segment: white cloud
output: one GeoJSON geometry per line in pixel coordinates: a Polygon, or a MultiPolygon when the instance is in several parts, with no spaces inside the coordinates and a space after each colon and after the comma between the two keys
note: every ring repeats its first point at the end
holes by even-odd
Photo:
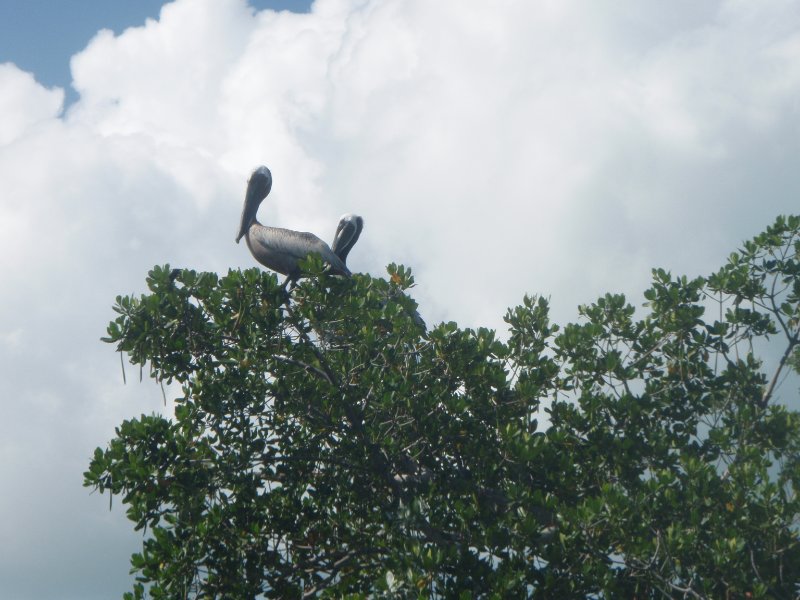
{"type": "MultiPolygon", "coordinates": [[[[46,90],[11,64],[0,68],[0,274],[5,288],[0,298],[0,397],[4,398],[0,428],[0,478],[19,494],[0,497],[2,513],[18,515],[0,525],[0,539],[19,539],[19,552],[0,554],[0,581],[16,580],[18,597],[24,598],[23,583],[45,564],[60,564],[66,552],[78,598],[94,592],[80,586],[111,566],[93,561],[99,555],[122,557],[115,578],[96,597],[127,585],[126,555],[139,544],[118,513],[103,514],[102,501],[77,487],[94,445],[103,445],[121,418],[163,408],[158,388],[120,383],[118,357],[100,343],[115,294],[141,291],[147,269],[158,262],[220,271],[254,264],[244,247],[233,243],[247,176],[256,164],[268,163],[276,180],[260,220],[332,237],[339,214],[352,211],[366,217],[366,232],[348,260],[353,268],[377,274],[392,260],[414,268],[423,317],[429,322],[453,319],[464,325],[502,327],[502,312],[529,291],[551,296],[558,321],[574,318],[574,306],[607,291],[626,290],[636,303],[654,265],[693,275],[714,269],[741,240],[756,233],[778,213],[797,212],[796,157],[800,148],[800,7],[789,1],[646,4],[638,2],[465,2],[317,0],[310,15],[252,11],[243,0],[180,0],[165,6],[159,19],[117,35],[102,30],[71,63],[80,100],[61,117],[62,90],[46,90]],[[79,537],[91,555],[69,554],[79,537]],[[84,544],[86,531],[97,532],[98,539],[84,544]],[[52,539],[45,548],[33,539],[52,539]]],[[[44,587],[26,597],[48,598],[44,587]]]]}
{"type": "Polygon", "coordinates": [[[32,75],[19,70],[12,63],[1,63],[0,68],[0,114],[4,115],[0,123],[0,146],[10,143],[22,134],[35,128],[37,124],[57,116],[61,110],[64,97],[63,90],[57,88],[49,90],[44,88],[37,83],[32,75]]]}

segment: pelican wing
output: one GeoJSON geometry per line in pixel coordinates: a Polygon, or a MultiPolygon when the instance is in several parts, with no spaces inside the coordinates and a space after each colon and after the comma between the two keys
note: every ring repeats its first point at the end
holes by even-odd
{"type": "Polygon", "coordinates": [[[319,254],[331,267],[334,273],[345,275],[350,275],[349,271],[342,261],[333,253],[328,245],[312,233],[263,226],[255,223],[250,228],[247,238],[248,244],[253,255],[259,262],[276,271],[286,275],[297,274],[299,261],[314,253],[319,254]]]}

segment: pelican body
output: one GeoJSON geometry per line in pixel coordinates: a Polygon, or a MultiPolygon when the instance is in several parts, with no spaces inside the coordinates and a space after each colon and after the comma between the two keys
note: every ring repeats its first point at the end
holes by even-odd
{"type": "Polygon", "coordinates": [[[343,261],[336,255],[327,244],[312,233],[296,231],[262,225],[256,218],[258,207],[270,192],[272,185],[271,171],[265,166],[261,166],[253,172],[248,182],[245,200],[239,232],[236,238],[238,244],[243,236],[251,253],[258,262],[272,270],[295,279],[300,276],[299,261],[311,254],[319,254],[325,262],[329,264],[332,273],[347,276],[352,275],[343,261]]]}

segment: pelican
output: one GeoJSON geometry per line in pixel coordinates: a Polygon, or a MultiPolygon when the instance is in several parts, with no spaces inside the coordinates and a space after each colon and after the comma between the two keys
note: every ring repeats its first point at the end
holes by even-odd
{"type": "Polygon", "coordinates": [[[270,170],[265,166],[260,166],[252,174],[248,182],[246,195],[239,232],[236,238],[237,244],[243,236],[251,253],[258,262],[272,270],[294,279],[300,276],[299,261],[311,254],[319,254],[325,262],[329,264],[331,273],[348,276],[352,275],[342,260],[336,255],[326,243],[311,233],[265,226],[258,222],[256,215],[259,206],[269,193],[272,186],[272,178],[270,170]]]}
{"type": "Polygon", "coordinates": [[[364,221],[362,217],[348,213],[342,216],[339,222],[331,248],[334,253],[345,263],[348,254],[359,238],[362,230],[364,221]]]}
{"type": "MultiPolygon", "coordinates": [[[[345,263],[348,254],[358,240],[363,229],[364,222],[362,217],[348,213],[341,217],[331,246],[332,251],[345,263]]],[[[426,330],[426,324],[417,310],[411,316],[416,325],[426,330]]]]}

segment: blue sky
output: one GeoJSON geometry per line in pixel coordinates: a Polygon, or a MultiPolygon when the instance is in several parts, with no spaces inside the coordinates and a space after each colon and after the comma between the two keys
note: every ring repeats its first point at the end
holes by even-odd
{"type": "MultiPolygon", "coordinates": [[[[102,342],[116,295],[143,292],[147,271],[157,264],[219,272],[256,266],[245,245],[234,243],[248,175],[260,163],[272,169],[273,189],[259,210],[259,221],[332,238],[340,215],[350,212],[364,216],[364,233],[347,259],[350,269],[380,276],[391,261],[413,269],[421,315],[429,325],[452,320],[465,327],[491,326],[504,336],[503,314],[529,293],[549,297],[555,323],[575,321],[578,307],[608,292],[623,292],[639,308],[654,266],[690,276],[710,273],[779,214],[798,213],[800,193],[800,3],[795,0],[643,2],[639,0],[434,0],[316,0],[308,12],[275,12],[286,5],[238,0],[0,1],[0,482],[0,596],[14,600],[106,600],[130,590],[129,557],[142,546],[119,504],[80,486],[94,448],[106,445],[120,421],[153,412],[170,415],[178,389],[166,389],[131,376],[123,385],[118,354],[102,342]]],[[[778,390],[779,401],[799,407],[796,383],[789,381],[778,390]]]]}
{"type": "MultiPolygon", "coordinates": [[[[118,34],[129,27],[142,25],[147,18],[156,19],[166,0],[0,0],[0,62],[12,62],[22,69],[34,73],[38,81],[47,87],[58,86],[64,89],[67,95],[67,103],[71,104],[78,96],[70,86],[69,58],[85,47],[93,35],[100,29],[109,29],[118,34]]],[[[302,13],[310,11],[311,0],[249,0],[249,4],[255,9],[287,10],[302,13]]]]}

